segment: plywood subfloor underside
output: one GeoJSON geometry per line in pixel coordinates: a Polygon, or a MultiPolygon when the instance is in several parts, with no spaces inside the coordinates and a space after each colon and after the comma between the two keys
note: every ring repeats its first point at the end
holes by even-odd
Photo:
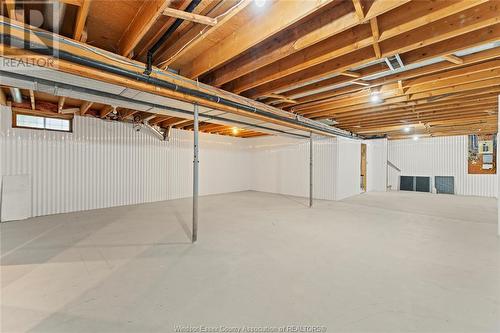
{"type": "Polygon", "coordinates": [[[188,241],[191,206],[189,199],[43,217],[21,222],[4,223],[1,227],[2,255],[2,331],[89,332],[173,332],[176,325],[235,326],[322,325],[330,331],[397,332],[500,332],[500,239],[496,237],[496,200],[486,198],[471,198],[403,193],[369,193],[339,202],[317,201],[314,209],[307,208],[305,199],[253,192],[201,197],[199,242],[193,246],[188,241]],[[417,207],[424,207],[424,214],[420,214],[417,207]]]}

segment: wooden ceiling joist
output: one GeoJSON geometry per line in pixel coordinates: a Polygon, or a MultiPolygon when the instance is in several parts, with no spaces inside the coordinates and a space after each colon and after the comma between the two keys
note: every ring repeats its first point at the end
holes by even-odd
{"type": "Polygon", "coordinates": [[[85,115],[90,109],[93,104],[92,102],[84,101],[80,107],[80,115],[85,115]]]}
{"type": "MultiPolygon", "coordinates": [[[[252,0],[241,0],[236,3],[218,0],[201,0],[191,14],[185,11],[191,0],[154,0],[141,2],[113,3],[114,9],[124,14],[122,18],[108,18],[97,2],[91,6],[90,0],[63,0],[77,7],[74,34],[76,40],[85,41],[85,31],[94,45],[144,62],[146,52],[179,17],[183,21],[155,54],[154,64],[161,68],[177,69],[180,74],[268,104],[258,106],[274,113],[274,107],[313,119],[333,118],[338,122],[337,127],[355,132],[402,137],[401,128],[404,124],[423,124],[414,131],[429,136],[496,128],[496,94],[500,93],[500,48],[496,44],[500,39],[500,6],[496,0],[367,0],[267,1],[260,7],[252,0]],[[398,64],[415,68],[392,71],[398,64]],[[109,31],[96,25],[104,22],[110,25],[109,31]],[[473,124],[458,121],[461,117],[474,120],[473,124]]],[[[60,70],[194,103],[201,102],[198,98],[97,71],[80,65],[56,61],[60,70]]],[[[192,120],[119,108],[116,120],[129,121],[131,114],[154,125],[192,129],[192,120]]],[[[234,129],[230,126],[202,122],[199,128],[217,133],[246,137],[263,134],[250,130],[234,129]]],[[[94,105],[82,102],[78,104],[83,115],[103,116],[102,104],[94,105]]],[[[35,93],[30,92],[30,98],[23,107],[44,108],[46,102],[35,93]]],[[[169,74],[164,77],[176,84],[178,79],[193,89],[205,90],[206,86],[169,74]]],[[[204,100],[202,105],[247,116],[243,111],[204,100]]],[[[2,46],[2,53],[30,59],[29,53],[2,46]]],[[[17,20],[14,0],[7,0],[8,15],[17,20]]],[[[109,59],[96,52],[90,56],[108,64],[109,59]]],[[[54,99],[56,113],[63,108],[60,100],[54,99]]],[[[127,68],[142,73],[141,63],[127,68]]],[[[66,104],[74,107],[75,101],[69,99],[66,104]]],[[[237,98],[226,93],[228,99],[237,98]]]]}
{"type": "Polygon", "coordinates": [[[32,110],[35,110],[36,108],[36,104],[35,95],[33,91],[33,90],[30,89],[29,91],[31,106],[32,110]]]}
{"type": "MultiPolygon", "coordinates": [[[[433,73],[442,72],[445,78],[450,69],[457,68],[461,65],[468,65],[500,57],[500,48],[483,51],[469,55],[463,57],[464,63],[459,65],[451,63],[445,62],[438,63],[394,74],[375,80],[370,81],[372,87],[377,87],[384,84],[402,80],[406,80],[433,73]]],[[[325,99],[360,91],[360,87],[344,87],[346,88],[334,89],[319,93],[296,99],[299,104],[325,99]]],[[[326,81],[331,82],[320,82],[311,86],[310,89],[317,89],[325,87],[335,84],[343,84],[353,80],[349,79],[336,77],[326,81]]],[[[375,65],[360,71],[361,76],[379,74],[388,70],[375,65]]],[[[285,92],[281,94],[289,97],[298,94],[303,93],[307,91],[306,87],[285,92]]]]}
{"type": "Polygon", "coordinates": [[[3,106],[7,105],[7,99],[6,95],[1,86],[0,87],[0,105],[5,105],[3,106]]]}
{"type": "Polygon", "coordinates": [[[463,64],[464,60],[454,55],[445,55],[442,57],[446,60],[455,64],[463,64]]]}
{"type": "Polygon", "coordinates": [[[99,114],[100,118],[104,118],[114,111],[115,111],[115,107],[114,107],[110,105],[106,105],[102,110],[100,110],[99,114]]]}
{"type": "Polygon", "coordinates": [[[320,2],[312,1],[279,1],[271,3],[264,17],[259,17],[245,25],[239,28],[237,32],[238,37],[236,40],[232,35],[225,39],[217,43],[217,47],[212,49],[210,53],[205,53],[193,59],[189,59],[177,64],[181,73],[188,78],[196,78],[216,67],[221,65],[278,32],[284,29],[310,14],[320,9],[333,0],[324,0],[320,2]],[[286,17],[286,20],[278,19],[280,17],[286,17]]]}
{"type": "Polygon", "coordinates": [[[118,53],[124,56],[129,56],[145,34],[146,34],[160,16],[162,16],[164,11],[169,5],[171,1],[161,0],[152,0],[148,1],[144,1],[144,3],[121,37],[118,43],[118,53]]]}
{"type": "Polygon", "coordinates": [[[331,36],[339,33],[355,26],[358,22],[355,14],[351,12],[351,6],[347,3],[343,3],[326,10],[321,13],[321,17],[315,17],[307,22],[287,31],[286,35],[278,39],[271,39],[260,45],[247,54],[241,56],[211,73],[208,77],[204,79],[207,83],[216,86],[220,86],[235,79],[279,60],[324,40],[331,36]]]}
{"type": "Polygon", "coordinates": [[[211,26],[215,26],[217,23],[217,19],[212,18],[205,16],[187,12],[181,10],[177,10],[172,8],[165,8],[163,11],[163,15],[164,15],[189,21],[206,25],[211,26]]]}
{"type": "Polygon", "coordinates": [[[61,95],[58,99],[58,113],[62,113],[63,108],[64,108],[66,97],[62,96],[61,95]]]}
{"type": "MultiPolygon", "coordinates": [[[[350,43],[346,46],[365,47],[354,51],[333,59],[324,57],[325,61],[313,65],[311,58],[306,56],[307,62],[296,60],[293,66],[290,62],[293,60],[287,59],[288,65],[278,63],[256,71],[250,75],[240,78],[224,88],[239,93],[257,86],[245,95],[251,98],[256,98],[268,93],[286,89],[292,86],[335,74],[377,59],[373,50],[367,50],[366,45],[371,45],[373,38],[370,33],[363,41],[355,44],[350,43]]],[[[460,15],[446,25],[439,21],[435,22],[431,27],[427,26],[380,43],[381,48],[384,52],[381,56],[386,57],[405,52],[413,52],[423,49],[430,48],[430,43],[434,46],[432,50],[434,57],[452,53],[456,50],[475,46],[475,41],[479,39],[476,35],[472,40],[468,34],[475,34],[469,29],[477,29],[483,44],[485,32],[490,37],[497,38],[498,31],[486,32],[491,30],[490,25],[497,25],[500,15],[495,6],[492,10],[489,3],[472,8],[479,11],[483,14],[475,18],[462,22],[460,15]],[[449,43],[448,37],[453,40],[454,36],[456,39],[455,43],[449,43]],[[423,43],[422,36],[430,36],[423,43]],[[461,28],[454,29],[456,24],[460,24],[461,28]]],[[[410,62],[404,53],[401,57],[405,64],[422,61],[422,56],[410,62]]],[[[426,59],[432,58],[426,55],[426,59]]]]}
{"type": "Polygon", "coordinates": [[[76,18],[75,23],[73,38],[79,42],[82,38],[85,25],[89,11],[91,2],[91,0],[81,0],[81,5],[78,9],[76,18]]]}

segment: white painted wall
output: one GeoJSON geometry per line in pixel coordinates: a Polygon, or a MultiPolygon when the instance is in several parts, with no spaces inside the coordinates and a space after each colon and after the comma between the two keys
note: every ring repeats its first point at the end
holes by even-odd
{"type": "Polygon", "coordinates": [[[387,149],[388,139],[375,139],[373,140],[366,140],[362,142],[367,145],[367,192],[376,191],[386,191],[387,167],[387,149]]]}
{"type": "MultiPolygon", "coordinates": [[[[11,111],[4,107],[0,112],[0,169],[3,175],[31,174],[32,183],[32,216],[44,215],[188,197],[192,195],[192,162],[193,158],[192,133],[174,130],[170,142],[162,142],[146,131],[134,132],[130,124],[115,122],[109,122],[87,117],[74,117],[74,133],[67,133],[11,128],[11,111]]],[[[251,161],[246,141],[243,139],[200,133],[200,195],[247,190],[250,188],[251,174],[251,161]]]]}
{"type": "MultiPolygon", "coordinates": [[[[251,140],[253,154],[252,158],[254,171],[253,189],[259,191],[306,197],[309,196],[309,144],[308,139],[297,139],[281,137],[264,137],[251,140]]],[[[351,140],[343,138],[329,138],[315,137],[313,147],[313,197],[317,199],[334,200],[340,200],[360,193],[360,166],[361,142],[357,140],[351,140]]]]}
{"type": "MultiPolygon", "coordinates": [[[[10,109],[3,107],[0,111],[0,175],[12,175],[29,174],[32,182],[32,216],[36,216],[190,197],[192,193],[192,132],[174,130],[170,142],[162,142],[147,131],[134,132],[130,124],[105,121],[88,117],[74,117],[74,133],[66,133],[13,128],[10,109]]],[[[254,190],[305,197],[309,197],[309,140],[273,136],[249,139],[243,139],[200,133],[200,195],[249,190],[254,190]]],[[[360,159],[360,142],[341,138],[314,137],[314,195],[315,199],[338,200],[359,193],[360,159]]]]}
{"type": "Polygon", "coordinates": [[[388,142],[389,152],[389,160],[402,170],[400,174],[393,169],[389,167],[389,182],[393,189],[399,189],[399,175],[422,176],[455,176],[455,193],[459,195],[465,195],[493,197],[497,196],[497,190],[498,186],[497,175],[479,175],[473,174],[469,175],[467,171],[468,136],[450,136],[448,137],[424,138],[417,140],[392,140],[388,142]]]}
{"type": "Polygon", "coordinates": [[[337,160],[336,162],[337,166],[335,191],[336,191],[335,199],[340,200],[361,193],[360,183],[361,151],[361,140],[355,140],[338,137],[337,140],[337,160]]]}
{"type": "MultiPolygon", "coordinates": [[[[273,137],[254,138],[249,141],[252,153],[253,174],[252,189],[258,191],[305,197],[309,197],[309,139],[298,139],[286,137],[273,137]]],[[[323,138],[315,137],[313,147],[313,198],[331,200],[335,200],[335,190],[336,142],[335,138],[323,138]]]]}

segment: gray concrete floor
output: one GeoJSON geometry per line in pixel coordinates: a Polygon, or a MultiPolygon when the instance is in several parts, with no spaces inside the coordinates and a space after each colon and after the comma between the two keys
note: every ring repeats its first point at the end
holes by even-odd
{"type": "Polygon", "coordinates": [[[293,325],[319,325],[331,332],[500,332],[500,240],[496,235],[496,203],[494,199],[408,193],[368,193],[339,202],[317,201],[313,210],[306,207],[306,199],[254,192],[201,197],[199,241],[195,246],[189,243],[191,203],[189,199],[43,217],[1,224],[1,272],[2,332],[175,332],[176,325],[197,327],[251,327],[293,325]]]}

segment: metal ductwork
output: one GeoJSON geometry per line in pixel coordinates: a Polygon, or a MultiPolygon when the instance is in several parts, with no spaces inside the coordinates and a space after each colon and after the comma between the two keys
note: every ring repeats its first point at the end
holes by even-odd
{"type": "MultiPolygon", "coordinates": [[[[25,84],[22,89],[32,89],[53,95],[57,91],[65,90],[64,96],[77,99],[83,99],[99,103],[106,103],[105,100],[114,102],[118,107],[131,108],[136,108],[143,111],[153,108],[170,112],[178,113],[180,117],[186,116],[193,117],[193,112],[187,110],[151,102],[136,100],[132,98],[103,91],[91,89],[49,80],[0,70],[0,75],[6,82],[16,84],[25,84]]],[[[253,128],[256,130],[263,130],[264,132],[303,138],[308,138],[301,134],[288,132],[278,129],[271,128],[265,125],[261,125],[235,119],[230,119],[223,116],[204,114],[200,114],[201,121],[214,121],[228,123],[238,126],[253,128]]],[[[133,121],[138,131],[143,124],[142,120],[138,119],[133,121]]]]}
{"type": "Polygon", "coordinates": [[[164,141],[168,141],[168,137],[167,132],[164,133],[152,126],[147,122],[143,122],[144,127],[148,129],[150,132],[161,140],[164,141]]]}
{"type": "Polygon", "coordinates": [[[12,98],[12,100],[16,103],[21,103],[23,102],[23,98],[21,92],[22,91],[18,88],[9,88],[12,98]]]}
{"type": "MultiPolygon", "coordinates": [[[[149,76],[117,65],[113,65],[68,51],[60,49],[55,49],[49,45],[42,45],[36,42],[30,42],[25,39],[13,36],[9,32],[0,34],[0,42],[11,47],[23,48],[35,53],[51,56],[57,52],[59,59],[102,71],[108,73],[172,91],[222,106],[242,111],[249,114],[250,118],[257,118],[250,115],[258,116],[268,120],[271,123],[278,123],[287,124],[292,128],[296,128],[300,130],[310,132],[312,131],[318,134],[340,136],[359,139],[360,137],[352,133],[297,115],[292,118],[284,112],[274,112],[265,108],[242,101],[235,100],[218,94],[217,91],[209,92],[203,91],[186,86],[179,83],[165,80],[157,76],[149,76]]],[[[21,28],[21,30],[28,31],[38,37],[46,38],[48,33],[21,28]]],[[[173,108],[166,107],[163,105],[150,105],[156,107],[178,111],[182,113],[193,113],[173,108]]],[[[92,91],[92,93],[99,95],[101,92],[92,91]]],[[[123,96],[113,96],[116,98],[123,99],[123,96]]],[[[10,27],[12,23],[2,23],[10,27]]],[[[128,102],[138,102],[128,98],[128,102]]],[[[153,103],[147,103],[141,102],[141,104],[155,104],[153,103]]],[[[55,36],[51,36],[52,39],[59,38],[55,36]]],[[[80,90],[77,86],[72,89],[80,90]]],[[[259,126],[252,125],[252,127],[258,128],[259,126]]]]}

